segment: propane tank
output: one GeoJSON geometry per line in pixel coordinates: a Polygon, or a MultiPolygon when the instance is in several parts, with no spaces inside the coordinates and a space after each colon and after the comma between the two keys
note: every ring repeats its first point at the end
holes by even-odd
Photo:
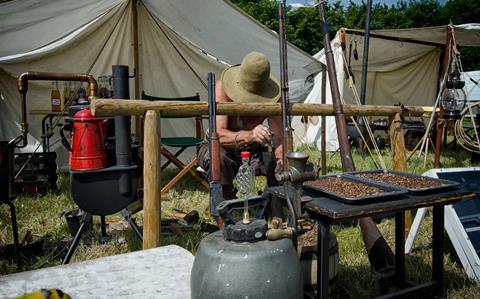
{"type": "Polygon", "coordinates": [[[91,170],[100,169],[108,167],[108,162],[105,143],[107,126],[109,121],[106,119],[94,117],[88,107],[75,113],[73,128],[71,136],[70,155],[70,170],[91,170]]]}
{"type": "Polygon", "coordinates": [[[240,220],[235,224],[226,226],[224,230],[218,231],[209,235],[202,240],[195,258],[191,274],[191,298],[207,298],[211,299],[236,298],[271,298],[280,299],[303,298],[303,286],[302,271],[298,256],[291,239],[285,238],[272,241],[266,239],[267,225],[264,219],[255,219],[247,224],[240,220]]]}

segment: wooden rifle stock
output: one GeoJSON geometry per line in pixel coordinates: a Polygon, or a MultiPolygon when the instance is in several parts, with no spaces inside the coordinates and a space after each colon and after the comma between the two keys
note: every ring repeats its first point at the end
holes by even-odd
{"type": "MultiPolygon", "coordinates": [[[[216,111],[215,88],[215,77],[214,73],[208,73],[208,97],[209,119],[209,137],[210,159],[210,169],[211,173],[210,190],[210,211],[211,215],[217,218],[217,223],[220,218],[216,208],[219,203],[223,201],[223,195],[221,183],[220,158],[220,145],[218,133],[216,131],[216,111]]],[[[223,226],[219,223],[220,228],[223,226]]]]}

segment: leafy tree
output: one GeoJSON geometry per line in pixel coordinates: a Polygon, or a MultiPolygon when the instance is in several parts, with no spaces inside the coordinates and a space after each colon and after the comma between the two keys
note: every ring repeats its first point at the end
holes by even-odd
{"type": "MultiPolygon", "coordinates": [[[[377,3],[372,6],[371,29],[392,29],[447,25],[451,20],[453,24],[474,23],[480,23],[480,0],[450,0],[443,4],[436,0],[399,0],[398,4],[390,5],[377,3]]],[[[323,39],[320,28],[318,10],[313,8],[305,8],[293,9],[289,6],[286,11],[286,32],[288,41],[294,44],[308,53],[314,54],[323,48],[323,39]]],[[[366,7],[367,0],[363,0],[360,4],[351,1],[345,7],[340,0],[325,3],[329,25],[329,34],[332,39],[336,32],[341,27],[362,29],[365,27],[366,7]]],[[[273,0],[231,0],[238,6],[247,13],[271,29],[278,32],[278,9],[279,1],[273,0]]],[[[480,69],[480,48],[461,48],[462,61],[465,70],[480,69]]]]}
{"type": "Polygon", "coordinates": [[[443,25],[448,24],[448,20],[445,20],[444,13],[444,8],[435,0],[411,0],[405,11],[405,16],[411,21],[411,25],[408,27],[423,27],[443,25]]]}

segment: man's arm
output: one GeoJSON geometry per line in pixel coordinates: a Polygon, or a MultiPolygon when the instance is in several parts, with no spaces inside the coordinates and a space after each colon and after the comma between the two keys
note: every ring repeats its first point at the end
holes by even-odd
{"type": "Polygon", "coordinates": [[[270,130],[273,134],[273,145],[275,146],[274,153],[277,160],[277,164],[275,170],[276,173],[278,173],[282,170],[283,166],[283,159],[282,161],[283,155],[283,136],[284,132],[282,119],[281,116],[270,116],[272,117],[268,117],[268,125],[269,123],[270,130]]]}
{"type": "MultiPolygon", "coordinates": [[[[216,117],[217,125],[217,132],[219,136],[220,142],[221,145],[226,148],[230,148],[241,147],[250,144],[254,142],[258,142],[264,144],[268,143],[270,139],[270,132],[268,128],[262,125],[257,125],[253,130],[248,130],[232,131],[228,129],[228,115],[219,115],[216,117]]],[[[222,84],[219,79],[216,83],[215,93],[216,91],[216,103],[224,103],[229,102],[229,98],[225,92],[222,84]]]]}

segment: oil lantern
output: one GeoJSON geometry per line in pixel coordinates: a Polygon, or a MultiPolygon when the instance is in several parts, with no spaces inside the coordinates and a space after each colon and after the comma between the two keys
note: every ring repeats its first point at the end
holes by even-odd
{"type": "Polygon", "coordinates": [[[454,70],[450,75],[446,83],[446,87],[442,95],[442,101],[441,103],[444,110],[443,114],[443,118],[447,120],[456,120],[461,118],[461,112],[465,106],[466,102],[466,95],[463,89],[465,82],[461,78],[460,72],[458,70],[454,70]]]}

